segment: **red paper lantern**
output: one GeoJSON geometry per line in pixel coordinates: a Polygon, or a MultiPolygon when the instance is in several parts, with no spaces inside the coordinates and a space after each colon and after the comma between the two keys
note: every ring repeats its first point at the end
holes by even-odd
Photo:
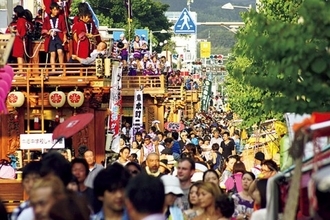
{"type": "Polygon", "coordinates": [[[67,98],[68,103],[71,107],[78,108],[83,105],[84,101],[84,94],[82,92],[78,91],[72,91],[68,93],[67,98]]]}
{"type": "Polygon", "coordinates": [[[15,108],[21,107],[24,103],[25,99],[25,97],[23,93],[18,91],[12,91],[14,92],[10,92],[7,97],[7,101],[9,105],[15,108]]]}
{"type": "Polygon", "coordinates": [[[65,104],[66,98],[65,93],[61,91],[54,91],[49,94],[49,102],[52,107],[60,108],[61,107],[65,104]]]}

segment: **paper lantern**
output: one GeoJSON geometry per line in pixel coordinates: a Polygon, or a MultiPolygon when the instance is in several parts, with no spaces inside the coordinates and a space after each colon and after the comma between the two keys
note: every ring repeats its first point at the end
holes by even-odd
{"type": "Polygon", "coordinates": [[[9,105],[15,108],[21,107],[24,103],[25,99],[25,97],[23,93],[18,91],[12,91],[14,92],[10,92],[7,97],[7,101],[9,105]]]}
{"type": "Polygon", "coordinates": [[[58,108],[62,107],[65,103],[66,99],[65,93],[61,91],[54,91],[49,94],[49,102],[52,107],[58,108]]]}
{"type": "Polygon", "coordinates": [[[67,98],[68,104],[72,107],[77,108],[81,106],[84,102],[84,94],[82,92],[78,91],[72,91],[68,93],[67,98]]]}

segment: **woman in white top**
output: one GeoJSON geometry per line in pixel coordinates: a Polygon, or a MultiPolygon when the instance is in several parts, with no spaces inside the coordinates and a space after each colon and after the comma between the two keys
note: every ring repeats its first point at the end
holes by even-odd
{"type": "MultiPolygon", "coordinates": [[[[132,144],[131,148],[130,153],[131,154],[135,153],[137,155],[138,161],[140,158],[140,148],[139,150],[137,141],[133,141],[132,144]]],[[[140,161],[139,162],[140,164],[140,161]]]]}
{"type": "Polygon", "coordinates": [[[143,75],[150,75],[152,72],[152,63],[149,59],[149,55],[147,54],[146,53],[143,57],[143,58],[140,62],[139,68],[140,66],[140,71],[143,71],[143,75]]]}

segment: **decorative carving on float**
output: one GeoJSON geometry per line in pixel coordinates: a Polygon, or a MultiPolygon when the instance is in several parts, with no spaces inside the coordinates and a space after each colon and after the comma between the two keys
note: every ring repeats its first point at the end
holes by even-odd
{"type": "Polygon", "coordinates": [[[7,155],[14,154],[20,147],[20,141],[19,139],[20,135],[19,128],[19,124],[15,115],[16,114],[8,114],[8,146],[7,144],[8,148],[7,155]]]}
{"type": "Polygon", "coordinates": [[[151,106],[147,108],[148,110],[148,114],[147,112],[148,118],[148,125],[151,126],[153,121],[157,119],[156,116],[156,114],[154,106],[151,106]]]}
{"type": "MultiPolygon", "coordinates": [[[[77,133],[77,137],[78,143],[77,141],[77,146],[85,145],[88,146],[89,134],[88,129],[88,125],[81,130],[77,133]]],[[[89,107],[87,103],[86,105],[86,101],[81,107],[77,109],[77,114],[81,114],[90,112],[89,111],[89,107]]]]}

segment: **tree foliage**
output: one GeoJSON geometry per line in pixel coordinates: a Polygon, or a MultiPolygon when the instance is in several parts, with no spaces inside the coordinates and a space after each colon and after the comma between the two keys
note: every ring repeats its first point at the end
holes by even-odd
{"type": "MultiPolygon", "coordinates": [[[[132,18],[130,27],[131,39],[133,38],[134,33],[134,29],[147,29],[155,31],[165,30],[169,30],[172,25],[168,20],[164,14],[170,6],[159,2],[154,0],[141,0],[139,1],[131,1],[132,5],[132,18]]],[[[107,26],[113,28],[123,28],[127,31],[129,29],[128,25],[128,21],[127,10],[124,4],[124,0],[94,0],[92,1],[88,1],[95,13],[97,15],[101,25],[107,26]]],[[[164,34],[156,34],[153,36],[156,43],[161,42],[165,40],[169,40],[171,36],[169,32],[164,34]]],[[[82,1],[78,0],[74,0],[72,6],[72,13],[77,15],[77,5],[82,1]]],[[[162,48],[157,46],[153,49],[160,52],[162,48]]]]}
{"type": "MultiPolygon", "coordinates": [[[[268,115],[270,110],[280,115],[286,112],[306,113],[310,113],[314,111],[327,111],[330,103],[330,91],[329,87],[330,79],[329,45],[330,33],[330,2],[319,0],[294,0],[290,1],[280,0],[276,1],[270,0],[264,0],[262,3],[262,8],[259,13],[252,11],[244,15],[243,19],[246,25],[237,35],[237,42],[233,50],[234,59],[228,65],[230,77],[243,85],[245,92],[252,88],[263,96],[256,95],[254,98],[259,100],[263,105],[265,111],[264,114],[268,115]],[[242,60],[246,60],[244,66],[242,66],[242,60]]],[[[250,100],[241,100],[242,105],[246,107],[246,111],[254,112],[256,110],[250,106],[250,100]]],[[[241,94],[232,95],[231,102],[245,96],[241,94]]],[[[256,114],[248,117],[259,117],[260,115],[256,114]]]]}

